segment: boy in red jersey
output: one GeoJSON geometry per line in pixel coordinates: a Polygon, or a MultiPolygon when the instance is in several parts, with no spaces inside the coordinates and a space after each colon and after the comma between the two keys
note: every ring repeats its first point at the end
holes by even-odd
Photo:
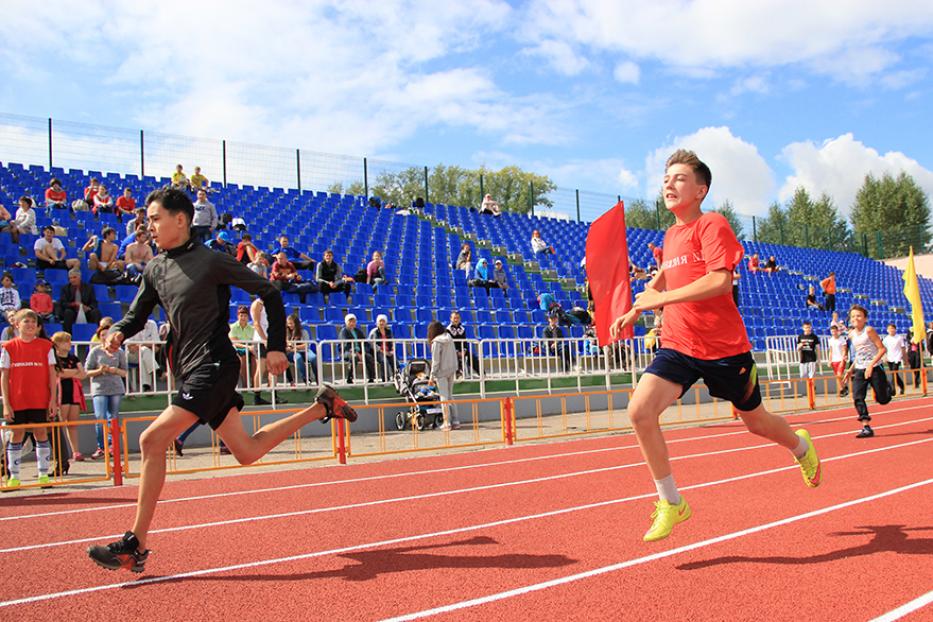
{"type": "MultiPolygon", "coordinates": [[[[43,424],[49,421],[57,406],[57,376],[55,370],[56,360],[52,342],[37,337],[39,331],[38,316],[33,310],[22,309],[14,317],[14,325],[19,329],[19,336],[5,343],[0,358],[0,383],[2,383],[3,415],[7,423],[12,425],[43,424]]],[[[6,485],[9,489],[21,486],[19,478],[23,443],[26,432],[25,427],[12,430],[12,437],[7,446],[7,458],[9,473],[6,485]]],[[[51,449],[47,427],[36,427],[31,429],[36,442],[38,461],[38,480],[40,484],[48,484],[51,449]]]]}
{"type": "Polygon", "coordinates": [[[665,233],[660,271],[636,298],[631,311],[615,320],[610,329],[614,338],[624,326],[634,323],[643,311],[664,308],[664,344],[641,378],[628,405],[628,413],[659,494],[651,527],[644,536],[645,542],[667,538],[675,525],[691,517],[691,510],[674,483],[666,444],[659,423],[660,415],[702,377],[711,395],[732,402],[749,430],[790,450],[800,465],[806,485],[814,488],[820,484],[820,463],[806,430],[793,431],[783,418],[769,413],[762,404],[755,363],[743,321],[731,295],[732,273],[742,260],[743,250],[725,218],[716,212],[702,213],[701,206],[711,184],[711,170],[692,151],[678,150],[667,161],[663,187],[664,203],[677,220],[665,233]]]}

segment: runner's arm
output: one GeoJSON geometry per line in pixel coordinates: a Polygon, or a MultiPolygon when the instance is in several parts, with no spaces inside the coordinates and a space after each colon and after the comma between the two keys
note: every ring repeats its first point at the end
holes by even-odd
{"type": "Polygon", "coordinates": [[[285,325],[285,310],[281,294],[269,280],[263,278],[238,261],[234,257],[224,254],[216,253],[214,257],[219,275],[219,282],[238,287],[249,293],[260,296],[264,303],[268,321],[267,351],[286,352],[285,325]]]}
{"type": "Polygon", "coordinates": [[[144,272],[137,294],[123,319],[113,325],[111,332],[120,332],[125,340],[130,338],[144,329],[153,310],[160,302],[156,289],[149,282],[144,272]]]}
{"type": "Polygon", "coordinates": [[[667,305],[686,302],[699,301],[726,294],[731,293],[731,270],[721,269],[710,272],[694,282],[679,288],[662,292],[646,290],[637,296],[633,308],[639,311],[643,311],[663,307],[667,305]]]}

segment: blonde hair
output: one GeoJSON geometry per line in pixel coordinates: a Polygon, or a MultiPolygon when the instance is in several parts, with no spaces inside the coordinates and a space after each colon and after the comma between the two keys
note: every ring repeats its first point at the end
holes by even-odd
{"type": "Polygon", "coordinates": [[[14,322],[17,323],[21,322],[24,318],[29,318],[39,323],[39,317],[37,313],[31,309],[25,308],[17,311],[14,316],[14,322]]]}
{"type": "Polygon", "coordinates": [[[54,343],[58,345],[71,341],[72,337],[70,333],[63,331],[58,331],[52,335],[51,340],[54,343]]]}

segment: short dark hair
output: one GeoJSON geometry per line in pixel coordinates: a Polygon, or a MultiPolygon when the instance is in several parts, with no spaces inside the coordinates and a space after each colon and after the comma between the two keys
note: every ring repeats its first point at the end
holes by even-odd
{"type": "Polygon", "coordinates": [[[124,189],[124,193],[127,192],[128,192],[132,193],[132,189],[129,187],[125,187],[124,189]]]}
{"type": "Polygon", "coordinates": [[[53,234],[54,236],[55,231],[54,227],[50,225],[47,225],[43,227],[43,233],[47,231],[51,231],[53,234]]]}
{"type": "Polygon", "coordinates": [[[698,182],[703,183],[708,189],[711,185],[712,176],[710,168],[703,161],[699,159],[695,152],[683,149],[678,149],[670,156],[666,162],[666,169],[675,164],[684,164],[690,167],[693,171],[698,182]]]}
{"type": "Polygon", "coordinates": [[[61,182],[58,178],[54,178],[54,176],[50,181],[49,185],[51,186],[54,185],[59,184],[57,185],[61,186],[61,182]]]}
{"type": "Polygon", "coordinates": [[[851,312],[855,310],[859,311],[867,318],[869,315],[868,310],[864,307],[860,305],[856,304],[853,304],[849,310],[850,315],[852,313],[851,312]]]}
{"type": "Polygon", "coordinates": [[[887,326],[890,327],[894,327],[896,329],[897,327],[895,323],[893,322],[889,322],[887,326]]]}
{"type": "Polygon", "coordinates": [[[101,237],[106,238],[109,234],[114,233],[115,235],[116,231],[111,227],[106,227],[102,230],[101,237]]]}
{"type": "Polygon", "coordinates": [[[251,241],[251,235],[248,233],[243,233],[241,237],[241,240],[246,241],[251,241]]]}
{"type": "Polygon", "coordinates": [[[166,186],[150,192],[146,199],[146,204],[147,208],[152,202],[158,202],[167,211],[173,214],[181,212],[187,215],[189,223],[193,220],[194,212],[193,204],[188,194],[180,190],[166,186]]]}
{"type": "Polygon", "coordinates": [[[333,255],[334,254],[332,250],[330,249],[326,249],[323,254],[325,254],[323,255],[329,254],[333,255]]]}
{"type": "Polygon", "coordinates": [[[33,201],[30,196],[24,195],[19,198],[18,202],[24,202],[24,201],[31,206],[35,205],[33,201]]]}
{"type": "Polygon", "coordinates": [[[249,314],[249,307],[246,305],[239,305],[237,309],[237,313],[240,314],[245,313],[249,314]]]}
{"type": "Polygon", "coordinates": [[[436,320],[430,322],[427,328],[427,339],[430,344],[435,338],[445,333],[446,329],[442,323],[436,320]]]}
{"type": "Polygon", "coordinates": [[[812,326],[812,322],[809,320],[804,320],[802,324],[804,326],[812,326]]]}

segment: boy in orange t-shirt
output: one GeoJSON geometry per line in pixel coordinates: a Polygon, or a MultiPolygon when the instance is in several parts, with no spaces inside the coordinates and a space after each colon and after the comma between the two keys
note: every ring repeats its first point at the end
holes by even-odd
{"type": "Polygon", "coordinates": [[[50,294],[50,287],[46,281],[38,281],[30,298],[29,306],[39,317],[43,321],[50,321],[53,317],[54,308],[53,301],[50,294]]]}
{"type": "Polygon", "coordinates": [[[709,192],[712,172],[692,151],[678,150],[668,159],[662,189],[666,207],[675,215],[675,222],[665,234],[659,272],[636,297],[631,311],[613,321],[611,332],[615,338],[623,327],[634,323],[642,311],[664,308],[664,343],[641,378],[631,398],[627,411],[659,494],[651,528],[644,535],[645,542],[667,538],[675,525],[690,518],[691,510],[674,483],[666,443],[659,424],[660,415],[701,378],[705,382],[711,395],[731,402],[751,432],[784,446],[795,455],[807,485],[814,488],[820,484],[820,463],[806,430],[793,431],[783,418],[769,413],[762,404],[755,363],[745,327],[731,294],[733,272],[742,260],[743,249],[725,218],[716,212],[702,213],[701,204],[709,192]]]}
{"type": "Polygon", "coordinates": [[[7,423],[13,426],[35,424],[41,424],[31,428],[13,428],[11,441],[7,444],[7,458],[9,473],[6,488],[16,488],[20,486],[19,474],[23,443],[27,429],[31,429],[36,443],[38,462],[38,480],[41,485],[48,484],[51,449],[47,428],[41,426],[49,421],[57,409],[57,376],[55,370],[56,360],[52,342],[38,338],[39,327],[37,314],[29,309],[22,309],[14,317],[14,325],[19,329],[19,336],[5,343],[0,358],[0,383],[2,383],[3,415],[7,423]]]}

